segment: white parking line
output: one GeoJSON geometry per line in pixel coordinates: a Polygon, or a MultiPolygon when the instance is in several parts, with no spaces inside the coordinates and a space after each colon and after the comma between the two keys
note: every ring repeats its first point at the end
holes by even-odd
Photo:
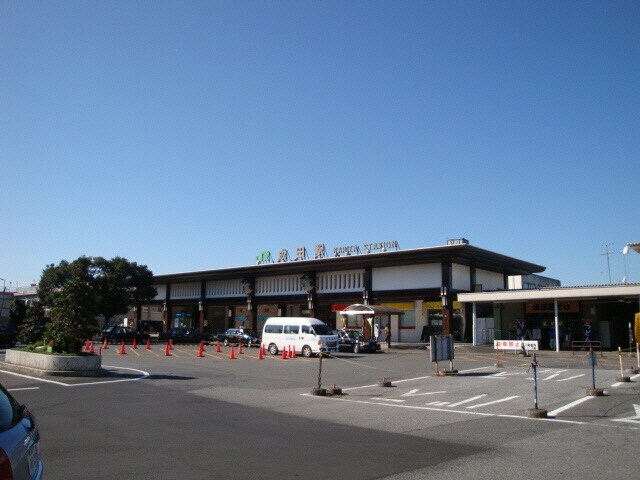
{"type": "Polygon", "coordinates": [[[446,393],[446,391],[425,392],[419,393],[419,389],[414,389],[401,395],[402,396],[406,396],[410,397],[417,396],[422,396],[438,394],[446,393]]]}
{"type": "Polygon", "coordinates": [[[68,387],[72,387],[92,385],[115,383],[134,381],[138,381],[149,377],[150,373],[137,369],[125,367],[103,365],[104,368],[120,369],[133,371],[141,373],[142,376],[130,379],[107,380],[96,382],[89,382],[73,384],[69,384],[57,381],[26,375],[4,370],[0,370],[0,372],[19,377],[26,378],[42,382],[55,384],[61,386],[68,387]]]}
{"type": "Polygon", "coordinates": [[[404,403],[405,401],[406,400],[391,399],[376,397],[371,397],[370,400],[381,401],[391,402],[398,403],[404,403]]]}
{"type": "Polygon", "coordinates": [[[578,378],[585,376],[585,374],[581,374],[577,375],[562,379],[556,381],[558,382],[562,382],[567,381],[578,378]]]}
{"type": "Polygon", "coordinates": [[[590,396],[586,396],[568,404],[561,407],[548,413],[548,416],[554,417],[558,415],[558,414],[570,409],[594,397],[590,396]]]}
{"type": "Polygon", "coordinates": [[[511,396],[505,398],[481,404],[474,405],[466,407],[468,409],[473,409],[482,407],[495,404],[504,402],[509,401],[516,398],[519,398],[519,396],[511,396]]]}
{"type": "MultiPolygon", "coordinates": [[[[353,390],[367,388],[376,387],[379,385],[375,384],[370,385],[361,386],[345,388],[341,389],[344,391],[349,391],[353,390]]],[[[395,383],[400,383],[423,379],[428,378],[430,378],[430,376],[422,376],[424,377],[419,377],[413,378],[394,381],[392,382],[395,383]]]]}
{"type": "Polygon", "coordinates": [[[11,392],[14,391],[31,390],[35,390],[41,388],[39,387],[24,387],[22,388],[14,388],[8,389],[6,390],[11,392]]]}
{"type": "MultiPolygon", "coordinates": [[[[299,395],[313,399],[329,401],[334,401],[382,406],[400,408],[414,410],[433,411],[437,412],[456,413],[466,415],[473,415],[487,417],[509,418],[536,421],[562,423],[580,425],[587,425],[588,422],[549,418],[543,419],[530,418],[525,416],[520,416],[508,414],[498,414],[461,410],[454,410],[442,408],[422,406],[416,406],[400,404],[386,403],[376,403],[365,400],[359,400],[344,398],[315,396],[308,393],[303,393],[299,395]]],[[[595,423],[593,425],[601,427],[605,425],[595,423]]]]}
{"type": "Polygon", "coordinates": [[[480,394],[482,395],[475,396],[465,400],[449,405],[449,407],[454,407],[467,403],[469,403],[476,400],[481,398],[487,396],[487,394],[480,394]]]}

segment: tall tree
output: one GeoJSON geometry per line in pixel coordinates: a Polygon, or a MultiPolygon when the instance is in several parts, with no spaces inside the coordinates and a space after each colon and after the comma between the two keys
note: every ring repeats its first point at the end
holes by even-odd
{"type": "Polygon", "coordinates": [[[51,320],[47,325],[44,335],[45,342],[51,343],[54,352],[67,353],[73,353],[80,352],[84,340],[93,336],[98,330],[96,318],[96,306],[94,300],[94,292],[93,285],[81,278],[76,277],[68,280],[60,291],[55,294],[51,311],[51,320]]]}
{"type": "Polygon", "coordinates": [[[59,351],[77,351],[82,344],[83,340],[93,335],[97,329],[96,315],[104,315],[106,320],[115,315],[126,313],[130,307],[150,300],[157,294],[153,284],[153,275],[146,267],[119,257],[108,260],[101,257],[90,257],[82,256],[72,262],[64,260],[57,265],[48,265],[43,272],[39,286],[38,293],[43,305],[50,308],[51,318],[44,335],[47,341],[53,342],[54,348],[59,351]]]}
{"type": "Polygon", "coordinates": [[[10,321],[13,329],[17,332],[25,319],[27,315],[27,304],[21,299],[15,299],[11,305],[9,314],[10,316],[10,321]]]}
{"type": "Polygon", "coordinates": [[[146,266],[131,262],[124,258],[118,257],[108,260],[98,256],[94,261],[96,277],[96,302],[99,313],[105,316],[105,321],[116,315],[126,313],[131,307],[150,300],[155,297],[156,291],[153,285],[153,274],[146,266]]]}
{"type": "Polygon", "coordinates": [[[29,344],[42,340],[48,319],[45,315],[45,311],[42,303],[39,301],[33,303],[27,308],[26,317],[18,331],[17,339],[21,342],[29,344]]]}

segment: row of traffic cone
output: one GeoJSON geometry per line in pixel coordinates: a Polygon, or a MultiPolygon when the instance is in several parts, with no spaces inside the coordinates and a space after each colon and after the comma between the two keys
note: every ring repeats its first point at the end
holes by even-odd
{"type": "Polygon", "coordinates": [[[284,359],[289,359],[287,358],[293,359],[297,358],[297,355],[295,349],[290,344],[287,350],[286,346],[282,351],[282,355],[281,358],[284,359]]]}
{"type": "MultiPolygon", "coordinates": [[[[286,353],[286,349],[283,350],[283,358],[296,358],[296,351],[289,346],[289,353],[286,353]]],[[[173,344],[171,338],[166,343],[164,355],[167,356],[171,356],[170,352],[173,348],[173,344]]],[[[201,358],[205,356],[204,341],[201,341],[198,348],[197,357],[201,358]]],[[[258,359],[262,360],[266,353],[265,347],[262,344],[259,349],[258,359]]],[[[125,343],[123,340],[120,347],[117,351],[118,354],[124,355],[126,354],[125,343]]],[[[93,353],[93,342],[87,341],[84,348],[91,353],[93,353]]],[[[229,359],[237,359],[234,347],[232,345],[229,355],[229,359]]],[[[147,350],[151,350],[151,346],[150,339],[147,339],[146,348],[147,350]]],[[[219,342],[217,342],[215,351],[221,354],[221,350],[219,342]]],[[[238,348],[238,354],[244,354],[241,343],[238,348]]],[[[137,349],[137,343],[134,338],[132,346],[133,349],[137,349]]],[[[106,338],[104,344],[100,349],[108,349],[106,338]]]]}

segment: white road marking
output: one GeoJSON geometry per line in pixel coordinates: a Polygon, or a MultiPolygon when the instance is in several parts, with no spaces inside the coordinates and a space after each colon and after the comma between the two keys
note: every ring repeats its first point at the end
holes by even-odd
{"type": "MultiPolygon", "coordinates": [[[[376,387],[379,385],[375,384],[370,385],[360,386],[355,387],[343,388],[343,391],[349,391],[353,390],[367,388],[376,387]]],[[[424,377],[419,377],[401,380],[394,381],[391,383],[401,383],[428,378],[431,376],[422,376],[424,377]]]]}
{"type": "Polygon", "coordinates": [[[562,370],[557,370],[556,372],[549,376],[541,380],[549,380],[554,378],[567,371],[566,369],[562,370]]]}
{"type": "Polygon", "coordinates": [[[381,401],[391,402],[398,403],[403,403],[406,401],[404,400],[395,399],[391,399],[376,397],[371,397],[370,400],[381,401]]]}
{"type": "Polygon", "coordinates": [[[402,396],[409,396],[407,397],[420,396],[431,395],[435,394],[446,393],[446,391],[426,392],[418,393],[416,392],[419,392],[419,389],[414,389],[410,391],[401,395],[402,396]]]}
{"type": "Polygon", "coordinates": [[[507,377],[510,376],[524,375],[526,373],[522,372],[518,372],[510,373],[503,371],[504,372],[499,372],[495,374],[483,377],[484,378],[500,378],[502,379],[507,377]]]}
{"type": "Polygon", "coordinates": [[[568,404],[558,408],[550,412],[548,412],[548,416],[554,417],[561,413],[574,407],[585,402],[590,399],[595,397],[590,396],[586,396],[568,404]]]}
{"type": "Polygon", "coordinates": [[[31,390],[39,389],[41,387],[25,387],[21,388],[14,388],[8,389],[6,390],[11,392],[14,391],[31,390]]]}
{"type": "Polygon", "coordinates": [[[487,394],[480,394],[482,395],[475,396],[465,400],[455,403],[449,405],[449,407],[454,407],[467,403],[469,403],[476,400],[481,398],[487,396],[487,394]]]}
{"type": "Polygon", "coordinates": [[[568,381],[574,379],[585,376],[585,374],[581,374],[577,375],[562,379],[556,381],[561,382],[568,381]]]}
{"type": "Polygon", "coordinates": [[[24,378],[26,378],[42,382],[55,384],[61,386],[68,387],[72,387],[92,385],[115,383],[134,381],[138,381],[150,377],[149,373],[141,370],[132,368],[103,365],[104,368],[108,368],[129,370],[141,373],[143,376],[130,379],[107,380],[96,382],[89,382],[74,384],[69,384],[52,380],[26,375],[4,370],[0,370],[0,372],[24,378]]]}
{"type": "Polygon", "coordinates": [[[640,424],[640,405],[634,404],[633,405],[635,412],[635,416],[622,418],[618,419],[612,419],[612,421],[619,422],[623,422],[636,424],[640,424]]]}
{"type": "MultiPolygon", "coordinates": [[[[473,415],[487,417],[509,418],[526,420],[561,423],[580,425],[587,425],[588,422],[549,418],[545,419],[539,419],[507,414],[498,414],[461,410],[454,410],[434,407],[406,405],[402,404],[384,403],[375,403],[368,401],[343,398],[314,396],[308,393],[303,393],[300,395],[313,399],[329,401],[337,401],[362,404],[391,407],[415,410],[431,411],[451,413],[457,413],[465,415],[473,415]]],[[[593,423],[594,426],[604,427],[605,425],[593,423]]]]}
{"type": "Polygon", "coordinates": [[[445,401],[436,401],[428,403],[426,405],[440,406],[444,406],[449,404],[451,402],[445,401]]]}
{"type": "Polygon", "coordinates": [[[488,402],[481,404],[474,405],[466,407],[468,409],[473,409],[504,402],[509,401],[516,398],[519,398],[519,396],[511,396],[505,398],[488,402]]]}

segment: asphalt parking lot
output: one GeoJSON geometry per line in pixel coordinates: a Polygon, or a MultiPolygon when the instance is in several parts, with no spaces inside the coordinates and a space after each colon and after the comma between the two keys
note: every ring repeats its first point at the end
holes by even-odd
{"type": "MultiPolygon", "coordinates": [[[[496,368],[494,355],[472,350],[457,353],[454,365],[461,373],[454,377],[437,377],[425,350],[393,350],[375,354],[340,354],[322,361],[322,386],[341,386],[344,396],[314,397],[309,392],[318,382],[319,360],[302,358],[283,360],[279,357],[258,358],[258,350],[252,347],[231,361],[227,347],[217,354],[214,346],[207,346],[203,358],[197,358],[197,346],[177,345],[167,357],[162,345],[154,344],[151,349],[127,347],[125,356],[112,347],[102,352],[108,376],[100,378],[28,378],[0,370],[0,381],[35,414],[42,433],[41,447],[47,478],[111,478],[122,475],[145,478],[215,478],[232,475],[237,478],[334,478],[492,478],[502,472],[526,474],[530,479],[563,475],[572,478],[629,478],[629,468],[636,465],[634,453],[640,431],[640,375],[627,384],[616,383],[618,355],[609,354],[599,360],[595,382],[608,393],[603,397],[585,397],[585,389],[591,385],[591,372],[584,354],[539,353],[538,386],[540,406],[548,410],[552,418],[541,420],[526,418],[525,410],[533,406],[533,382],[529,359],[508,354],[500,359],[506,368],[496,368]],[[394,383],[389,389],[376,385],[383,376],[394,383]]],[[[634,359],[624,357],[625,366],[633,366],[634,359]]]]}

